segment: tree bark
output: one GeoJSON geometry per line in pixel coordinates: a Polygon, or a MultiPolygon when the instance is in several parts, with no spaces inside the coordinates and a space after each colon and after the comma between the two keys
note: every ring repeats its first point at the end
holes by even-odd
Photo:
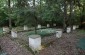
{"type": "Polygon", "coordinates": [[[66,32],[66,26],[68,25],[66,25],[67,13],[67,7],[66,0],[64,0],[64,14],[63,25],[63,32],[66,32]]]}
{"type": "Polygon", "coordinates": [[[73,24],[72,20],[73,16],[73,2],[74,1],[70,0],[70,16],[69,23],[70,21],[69,26],[71,27],[71,31],[73,31],[73,24]]]}
{"type": "Polygon", "coordinates": [[[84,20],[85,16],[84,14],[85,10],[85,5],[82,6],[83,10],[82,8],[82,13],[83,13],[80,18],[80,28],[85,28],[85,24],[82,23],[85,22],[85,18],[84,20]]]}
{"type": "MultiPolygon", "coordinates": [[[[8,0],[8,4],[9,12],[8,10],[9,14],[11,13],[11,2],[12,1],[8,0]]],[[[9,17],[8,16],[9,20],[9,26],[11,32],[12,26],[11,24],[12,24],[10,14],[9,17]]]]}
{"type": "Polygon", "coordinates": [[[35,0],[33,0],[33,5],[34,13],[34,17],[36,22],[35,27],[35,34],[37,34],[37,26],[36,28],[37,24],[37,18],[35,14],[35,0]]]}

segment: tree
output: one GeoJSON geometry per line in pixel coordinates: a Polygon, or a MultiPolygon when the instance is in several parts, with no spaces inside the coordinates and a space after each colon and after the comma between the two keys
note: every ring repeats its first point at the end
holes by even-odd
{"type": "Polygon", "coordinates": [[[65,33],[66,31],[67,25],[66,25],[67,13],[67,2],[68,1],[64,0],[64,14],[63,25],[63,29],[65,33]]]}
{"type": "Polygon", "coordinates": [[[9,16],[9,23],[10,25],[8,26],[11,26],[13,21],[15,21],[17,27],[19,24],[20,26],[27,25],[33,26],[37,26],[38,22],[40,24],[46,25],[44,24],[50,23],[52,27],[53,22],[54,24],[55,22],[58,26],[60,26],[58,25],[63,26],[63,30],[66,31],[66,27],[69,26],[73,27],[72,26],[76,23],[77,25],[80,21],[81,20],[81,24],[83,21],[82,21],[83,19],[79,19],[81,18],[80,17],[84,18],[85,8],[84,10],[85,6],[84,8],[85,1],[83,0],[51,0],[53,1],[47,0],[39,0],[41,1],[35,0],[6,0],[8,1],[4,0],[3,1],[1,0],[0,1],[1,1],[0,4],[1,9],[0,7],[0,9],[4,11],[3,12],[9,16]],[[7,12],[8,10],[9,12],[9,13],[7,12]],[[7,5],[8,3],[8,7],[7,5]]]}
{"type": "MultiPolygon", "coordinates": [[[[11,0],[8,0],[8,6],[9,12],[8,10],[9,14],[11,14],[11,0]]],[[[9,27],[11,31],[12,28],[12,24],[10,15],[9,15],[8,19],[9,17],[9,27]]]]}

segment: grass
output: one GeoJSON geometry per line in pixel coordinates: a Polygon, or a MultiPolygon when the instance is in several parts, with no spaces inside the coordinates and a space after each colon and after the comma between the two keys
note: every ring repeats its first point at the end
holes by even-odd
{"type": "Polygon", "coordinates": [[[76,33],[78,37],[76,38],[80,39],[80,38],[84,37],[85,31],[84,29],[77,29],[76,32],[78,33],[76,33]],[[83,37],[81,37],[81,36],[82,36],[83,37]]]}
{"type": "Polygon", "coordinates": [[[81,38],[78,43],[77,45],[80,49],[85,50],[85,38],[81,38]]]}
{"type": "Polygon", "coordinates": [[[3,29],[1,27],[0,29],[0,37],[2,37],[3,33],[3,29]]]}
{"type": "MultiPolygon", "coordinates": [[[[55,33],[55,29],[47,28],[49,29],[43,29],[37,30],[37,34],[42,36],[42,37],[51,35],[51,34],[55,33]]],[[[31,35],[35,34],[35,31],[31,31],[27,33],[27,35],[31,35]]]]}
{"type": "Polygon", "coordinates": [[[4,32],[3,31],[1,27],[0,29],[0,33],[4,32]]]}
{"type": "Polygon", "coordinates": [[[83,28],[82,30],[78,30],[78,33],[81,34],[85,34],[85,30],[83,28]]]}
{"type": "MultiPolygon", "coordinates": [[[[78,42],[77,47],[83,50],[85,50],[85,37],[81,38],[83,37],[81,37],[78,42]]],[[[85,34],[85,30],[83,29],[79,30],[78,31],[79,36],[80,35],[84,35],[85,34]]]]}

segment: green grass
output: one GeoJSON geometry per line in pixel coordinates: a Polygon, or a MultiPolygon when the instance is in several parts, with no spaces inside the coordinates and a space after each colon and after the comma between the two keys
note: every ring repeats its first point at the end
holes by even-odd
{"type": "MultiPolygon", "coordinates": [[[[77,47],[83,50],[85,50],[85,38],[80,38],[78,42],[77,47]]],[[[85,30],[83,29],[79,30],[78,31],[79,36],[80,35],[84,35],[85,34],[85,30]]]]}
{"type": "Polygon", "coordinates": [[[81,29],[83,30],[78,30],[78,33],[81,34],[85,34],[85,30],[81,29]]]}
{"type": "Polygon", "coordinates": [[[77,46],[78,47],[83,50],[85,50],[85,38],[81,38],[78,43],[77,46]]]}
{"type": "Polygon", "coordinates": [[[0,29],[0,33],[4,32],[3,31],[1,27],[0,29]]]}
{"type": "Polygon", "coordinates": [[[0,28],[0,38],[3,34],[3,30],[4,29],[0,28]]]}
{"type": "MultiPolygon", "coordinates": [[[[42,37],[50,35],[53,33],[55,33],[55,29],[47,28],[49,29],[43,29],[37,30],[37,34],[41,35],[42,37]]],[[[31,31],[27,33],[27,35],[31,35],[35,34],[35,31],[31,31]]]]}

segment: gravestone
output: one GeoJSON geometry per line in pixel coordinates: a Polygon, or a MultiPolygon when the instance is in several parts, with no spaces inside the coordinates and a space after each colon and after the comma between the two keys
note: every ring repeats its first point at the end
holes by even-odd
{"type": "Polygon", "coordinates": [[[11,30],[11,35],[13,38],[17,38],[18,35],[16,30],[11,30]]]}
{"type": "Polygon", "coordinates": [[[37,28],[41,28],[41,26],[42,25],[38,24],[37,28]]]}
{"type": "Polygon", "coordinates": [[[77,30],[75,29],[77,28],[75,24],[73,27],[73,30],[77,30]]]}
{"type": "Polygon", "coordinates": [[[49,23],[48,25],[47,23],[47,27],[50,27],[49,23]]]}
{"type": "Polygon", "coordinates": [[[62,31],[63,30],[59,29],[57,30],[56,31],[56,37],[59,38],[62,36],[62,31]]]}
{"type": "Polygon", "coordinates": [[[3,27],[3,33],[9,33],[10,30],[9,27],[3,27]]]}
{"type": "Polygon", "coordinates": [[[41,49],[41,39],[40,35],[30,35],[29,38],[29,47],[34,51],[42,50],[41,49]]]}
{"type": "Polygon", "coordinates": [[[67,28],[66,32],[69,33],[71,32],[71,27],[67,27],[67,28]]]}
{"type": "Polygon", "coordinates": [[[28,26],[24,25],[24,30],[28,30],[28,26]]]}

